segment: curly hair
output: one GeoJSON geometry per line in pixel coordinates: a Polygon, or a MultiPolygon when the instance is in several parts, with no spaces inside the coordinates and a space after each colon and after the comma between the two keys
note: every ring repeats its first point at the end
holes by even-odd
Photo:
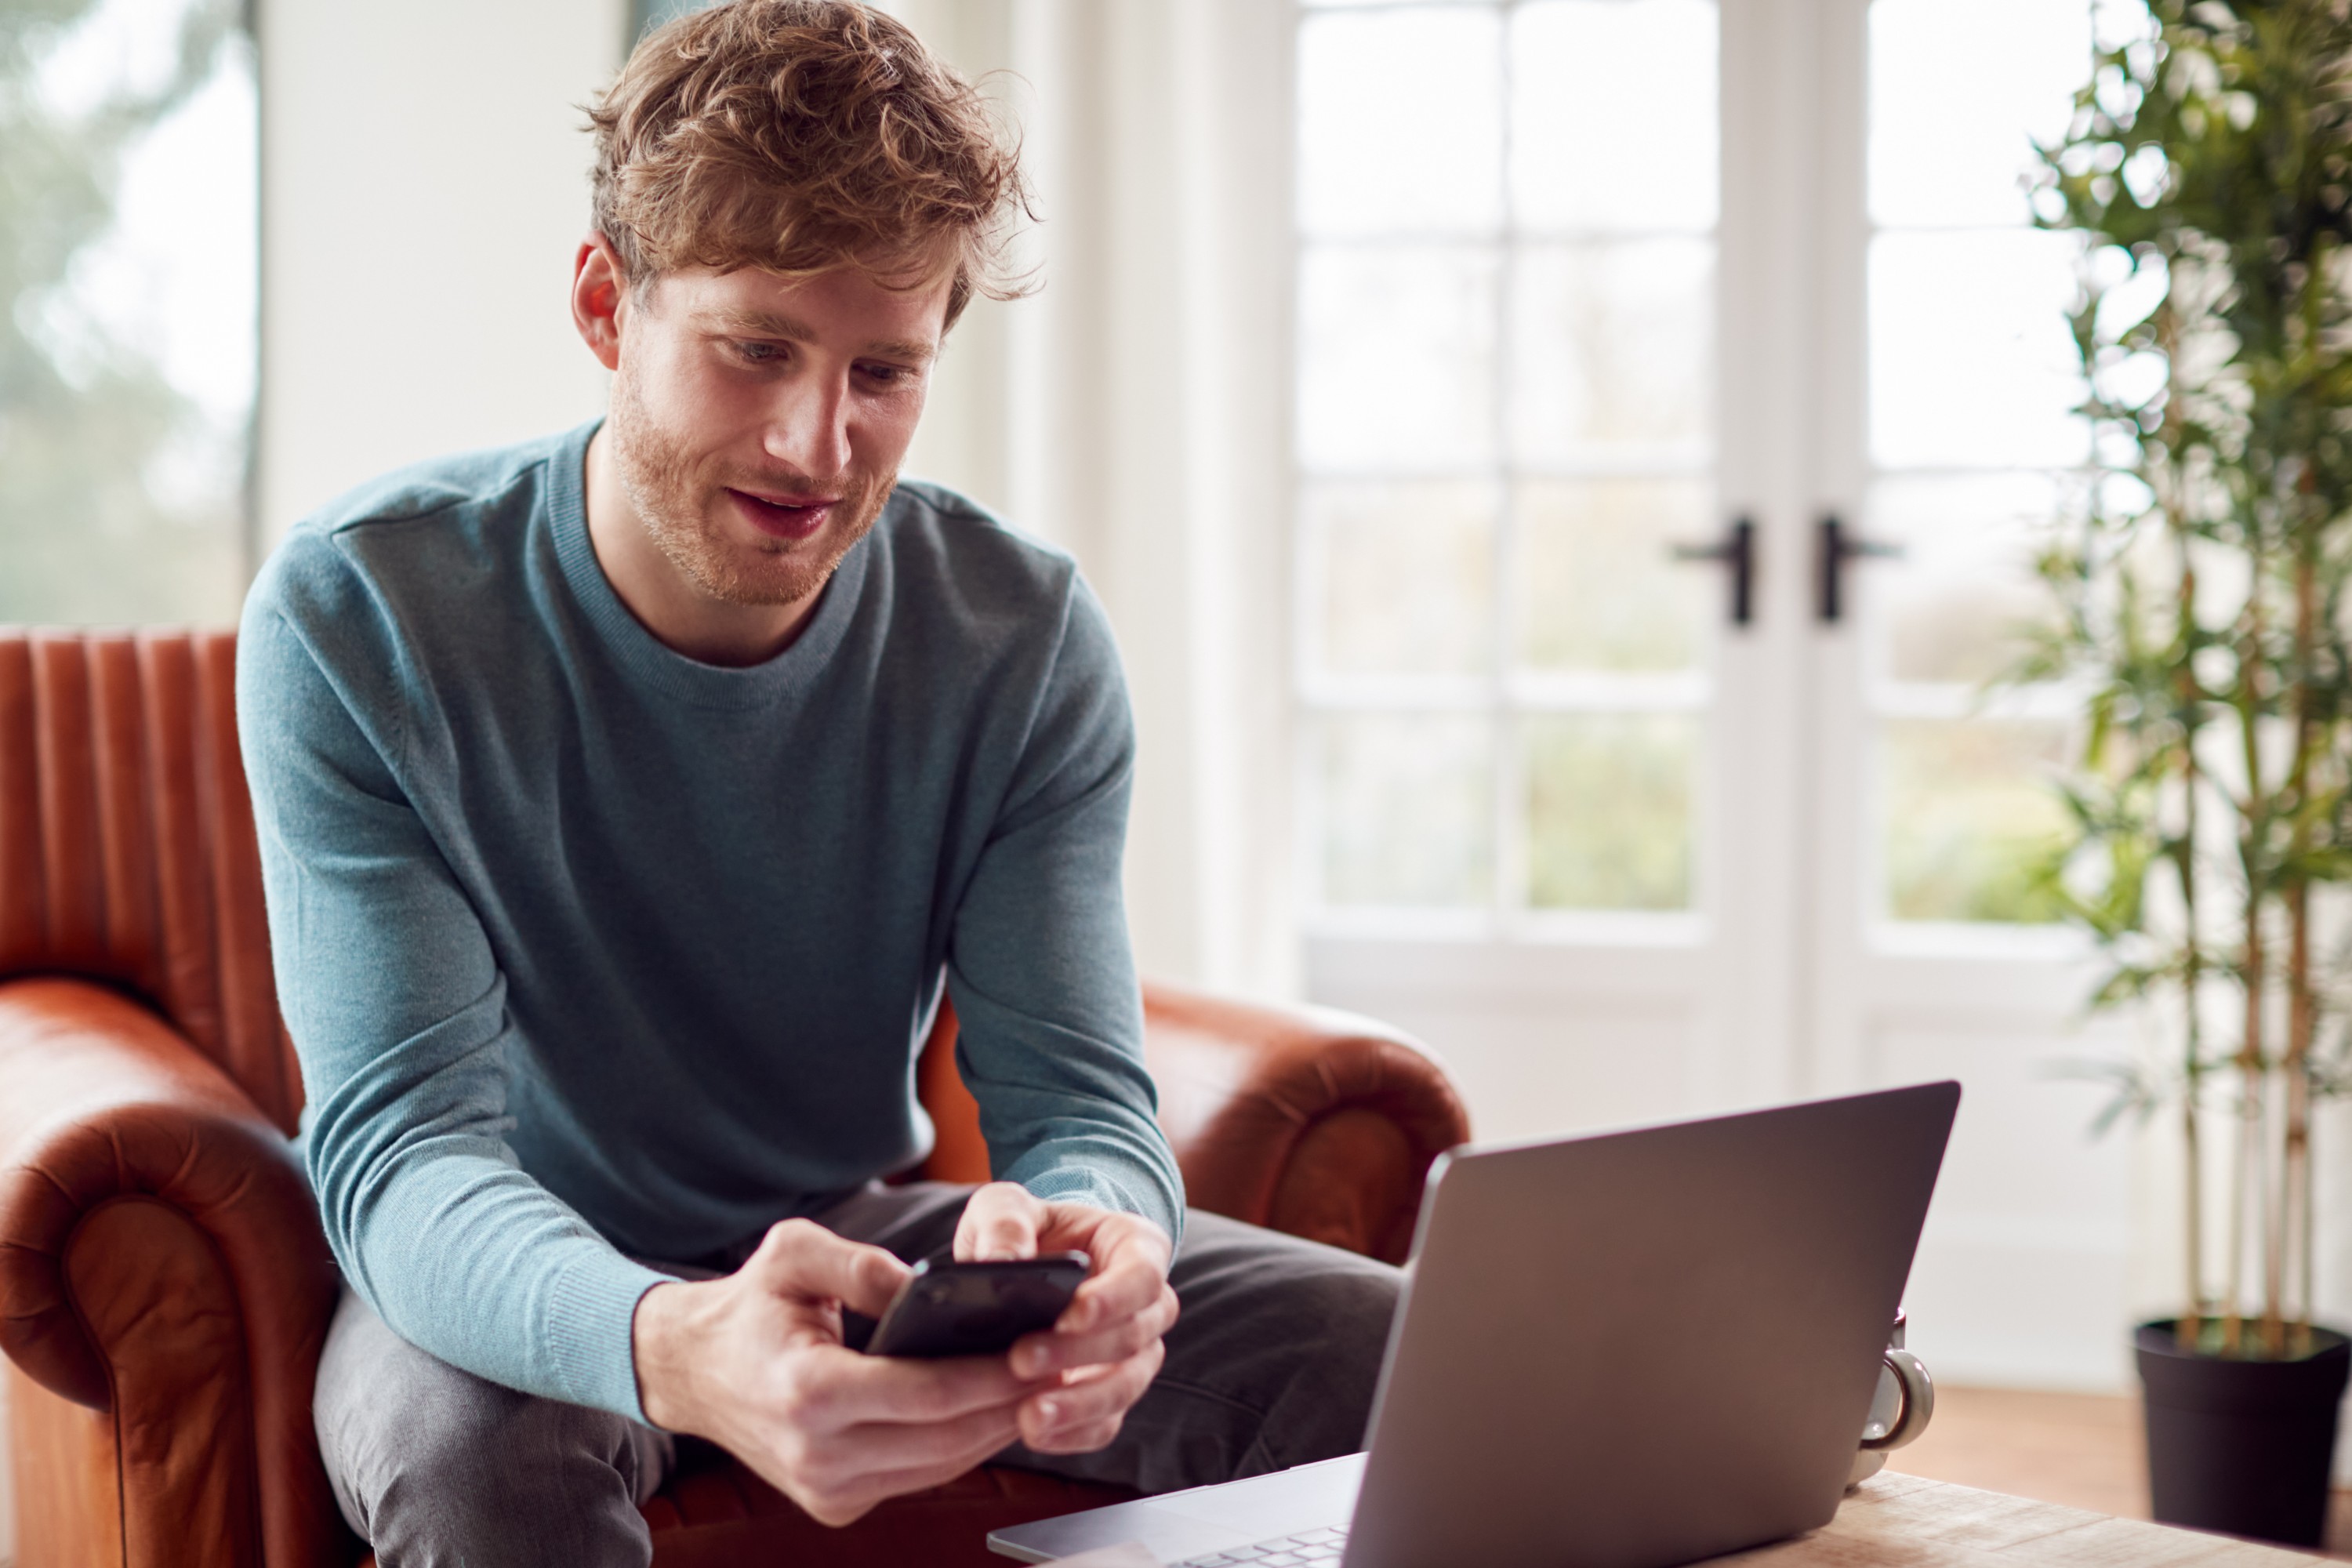
{"type": "Polygon", "coordinates": [[[635,288],[677,268],[758,268],[793,278],[851,266],[893,287],[924,288],[952,268],[945,322],[951,326],[975,293],[1006,299],[1024,291],[1026,280],[1008,275],[1005,251],[1013,220],[1029,210],[1015,143],[1001,132],[981,91],[932,56],[901,22],[852,0],[736,0],[677,19],[645,37],[589,116],[596,150],[592,182],[593,219],[635,288]]]}

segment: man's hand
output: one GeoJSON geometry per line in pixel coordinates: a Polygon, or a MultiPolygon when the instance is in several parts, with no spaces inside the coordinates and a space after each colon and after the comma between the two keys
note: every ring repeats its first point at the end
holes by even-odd
{"type": "Polygon", "coordinates": [[[1042,1201],[1014,1183],[993,1183],[975,1191],[959,1224],[952,1249],[959,1262],[1024,1258],[1047,1252],[1083,1250],[1092,1258],[1093,1269],[1052,1330],[1024,1336],[1011,1351],[1011,1369],[1024,1378],[1051,1378],[1053,1384],[1023,1399],[1018,1408],[1019,1435],[1031,1449],[1043,1453],[1078,1453],[1099,1449],[1114,1439],[1127,1411],[1148,1387],[1165,1356],[1162,1337],[1178,1317],[1178,1299],[1166,1280],[1173,1248],[1167,1234],[1145,1219],[1082,1204],[1042,1201]]]}
{"type": "MultiPolygon", "coordinates": [[[[632,1338],[641,1403],[655,1425],[717,1441],[826,1525],[846,1525],[887,1498],[936,1485],[966,1472],[1021,1436],[1045,1374],[1024,1380],[1000,1357],[925,1361],[860,1354],[842,1345],[842,1308],[878,1317],[911,1270],[884,1249],[847,1241],[804,1219],[775,1225],[740,1270],[717,1280],[658,1285],[639,1299],[632,1338]]],[[[1047,1399],[1076,1397],[1055,1385],[1047,1399]]]]}

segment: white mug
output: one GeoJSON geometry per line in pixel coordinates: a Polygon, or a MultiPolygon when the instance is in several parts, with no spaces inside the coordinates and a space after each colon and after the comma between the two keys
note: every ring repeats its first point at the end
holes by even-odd
{"type": "Polygon", "coordinates": [[[1906,1314],[1897,1312],[1884,1357],[1877,1387],[1847,1483],[1849,1489],[1878,1472],[1885,1466],[1886,1454],[1916,1439],[1926,1429],[1934,1411],[1934,1385],[1926,1365],[1905,1348],[1906,1314]]]}

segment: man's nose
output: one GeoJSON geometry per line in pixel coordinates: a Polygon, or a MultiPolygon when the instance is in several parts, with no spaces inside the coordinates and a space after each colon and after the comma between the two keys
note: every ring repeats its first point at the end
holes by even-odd
{"type": "Polygon", "coordinates": [[[826,374],[798,377],[781,389],[768,423],[764,445],[769,455],[814,480],[821,481],[843,473],[849,464],[850,447],[846,421],[850,404],[845,376],[826,374]]]}

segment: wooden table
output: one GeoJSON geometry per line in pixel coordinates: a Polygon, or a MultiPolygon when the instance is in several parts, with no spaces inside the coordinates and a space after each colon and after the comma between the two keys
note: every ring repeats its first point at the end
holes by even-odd
{"type": "MultiPolygon", "coordinates": [[[[2294,1564],[2323,1564],[2326,1560],[2297,1552],[1885,1471],[1847,1497],[1832,1524],[1806,1535],[1707,1561],[1701,1568],[2285,1568],[2294,1564]]],[[[1129,1543],[1061,1560],[1054,1568],[1159,1568],[1158,1560],[1139,1545],[1129,1543]]]]}
{"type": "Polygon", "coordinates": [[[2326,1561],[2302,1552],[1885,1471],[1849,1495],[1832,1524],[1804,1536],[1713,1560],[1710,1568],[2279,1568],[2326,1561]]]}

